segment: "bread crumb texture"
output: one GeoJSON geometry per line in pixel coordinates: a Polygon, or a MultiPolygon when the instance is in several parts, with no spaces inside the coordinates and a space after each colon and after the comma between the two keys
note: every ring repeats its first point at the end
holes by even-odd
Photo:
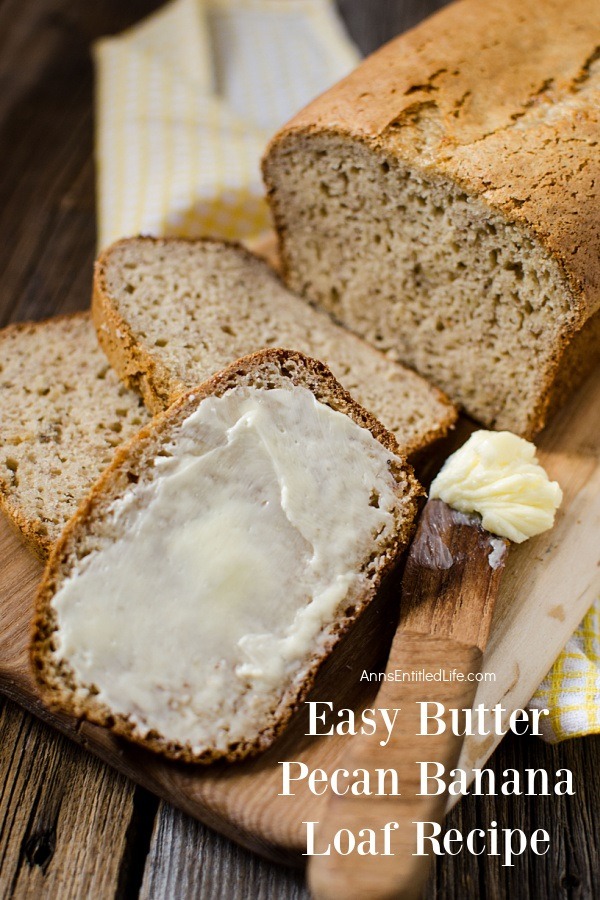
{"type": "Polygon", "coordinates": [[[0,332],[0,498],[6,511],[42,554],[46,553],[102,470],[111,462],[115,448],[147,422],[150,416],[138,398],[119,381],[99,346],[89,314],[82,313],[41,322],[11,325],[0,332]]]}
{"type": "Polygon", "coordinates": [[[264,348],[279,347],[296,350],[323,361],[354,398],[373,413],[396,436],[404,454],[418,450],[446,432],[455,419],[456,412],[444,395],[415,373],[392,361],[290,292],[264,262],[238,246],[217,241],[137,238],[117,242],[102,255],[96,268],[93,310],[99,338],[113,365],[130,386],[140,390],[152,410],[164,408],[184,390],[208,378],[235,359],[264,348]]]}
{"type": "Polygon", "coordinates": [[[600,88],[600,5],[594,0],[576,0],[566,5],[558,0],[502,0],[493,4],[461,0],[378,51],[342,82],[311,104],[275,137],[264,160],[264,173],[280,237],[283,264],[289,286],[328,311],[375,346],[429,378],[474,417],[489,426],[529,436],[543,426],[547,412],[564,379],[572,385],[599,357],[600,221],[598,217],[600,88]],[[593,340],[579,338],[570,352],[567,348],[581,330],[593,331],[593,340]]]}

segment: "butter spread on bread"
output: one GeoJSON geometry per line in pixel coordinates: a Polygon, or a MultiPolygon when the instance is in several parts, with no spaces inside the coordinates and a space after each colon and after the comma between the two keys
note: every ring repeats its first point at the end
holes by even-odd
{"type": "Polygon", "coordinates": [[[410,534],[419,489],[393,438],[371,416],[355,404],[321,363],[274,349],[237,362],[217,378],[186,395],[124,448],[66,531],[49,564],[40,594],[33,654],[36,672],[53,703],[96,721],[112,723],[116,730],[168,755],[196,761],[241,756],[268,745],[312,682],[314,673],[339,636],[374,595],[379,580],[394,565],[410,534]]]}

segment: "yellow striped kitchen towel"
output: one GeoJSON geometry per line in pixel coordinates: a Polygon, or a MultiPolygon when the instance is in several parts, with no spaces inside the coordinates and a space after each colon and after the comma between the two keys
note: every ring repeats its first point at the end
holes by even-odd
{"type": "Polygon", "coordinates": [[[573,737],[600,733],[600,598],[589,611],[581,624],[569,641],[532,699],[531,706],[538,708],[547,708],[551,714],[541,719],[545,739],[553,743],[573,737]]]}
{"type": "MultiPolygon", "coordinates": [[[[140,233],[188,236],[210,234],[247,241],[258,238],[270,226],[259,169],[260,157],[271,134],[307,102],[353,68],[359,55],[345,34],[331,0],[175,0],[121,35],[101,40],[94,49],[97,69],[97,118],[96,139],[99,247],[120,237],[140,233]]],[[[586,617],[533,698],[532,705],[550,708],[545,737],[550,741],[600,731],[600,600],[586,617]]]]}
{"type": "Polygon", "coordinates": [[[360,57],[346,36],[331,0],[173,0],[153,15],[117,37],[105,38],[96,44],[97,94],[96,158],[97,162],[99,247],[125,235],[140,233],[197,236],[209,234],[238,239],[255,238],[268,228],[269,220],[259,168],[260,158],[269,136],[305,103],[351,70],[360,57]]]}

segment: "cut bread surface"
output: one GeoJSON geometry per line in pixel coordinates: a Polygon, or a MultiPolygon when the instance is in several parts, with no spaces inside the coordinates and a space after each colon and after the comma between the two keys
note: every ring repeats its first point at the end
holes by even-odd
{"type": "Polygon", "coordinates": [[[350,393],[396,435],[403,453],[415,452],[447,432],[457,414],[444,395],[414,373],[393,362],[288,291],[266,264],[239,246],[211,240],[188,241],[175,239],[131,238],[113,244],[101,255],[95,271],[93,313],[100,340],[113,366],[129,386],[139,390],[152,411],[164,408],[180,393],[226,366],[231,360],[266,347],[286,347],[322,360],[350,393]]]}
{"type": "Polygon", "coordinates": [[[18,323],[0,331],[0,504],[40,554],[45,555],[89,489],[113,457],[115,448],[148,421],[149,415],[137,395],[126,388],[111,369],[99,345],[89,313],[78,313],[40,322],[18,323]]]}
{"type": "MultiPolygon", "coordinates": [[[[540,17],[538,3],[507,0],[483,6],[476,0],[457,2],[376,53],[343,81],[312,103],[274,138],[264,160],[264,173],[280,240],[283,271],[288,285],[383,351],[432,380],[473,417],[491,427],[531,436],[543,426],[560,379],[574,382],[573,372],[585,369],[568,349],[582,329],[598,334],[600,231],[598,221],[600,70],[593,28],[600,29],[599,4],[581,0],[568,5],[548,0],[540,17]]],[[[587,369],[600,357],[600,342],[596,339],[587,369]]]]}
{"type": "Polygon", "coordinates": [[[351,399],[322,364],[291,352],[270,349],[241,360],[180,399],[121,450],[61,538],[49,562],[38,599],[32,657],[36,673],[51,703],[105,725],[170,757],[199,762],[240,758],[268,746],[311,686],[317,669],[342,633],[373,598],[382,579],[391,570],[410,537],[420,490],[392,435],[351,399]]]}

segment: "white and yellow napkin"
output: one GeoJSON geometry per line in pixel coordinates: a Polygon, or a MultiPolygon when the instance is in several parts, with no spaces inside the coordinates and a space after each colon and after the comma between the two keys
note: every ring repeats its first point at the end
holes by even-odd
{"type": "Polygon", "coordinates": [[[269,222],[259,167],[260,158],[270,136],[305,103],[351,70],[358,63],[358,53],[346,37],[330,0],[174,0],[153,15],[117,37],[100,40],[94,49],[97,67],[97,155],[99,244],[101,248],[118,237],[139,233],[197,236],[207,234],[243,239],[255,237],[268,228],[269,222]]]}
{"type": "Polygon", "coordinates": [[[532,707],[549,709],[550,715],[540,720],[545,739],[553,743],[574,737],[600,733],[600,599],[596,601],[575,633],[569,640],[550,671],[538,689],[531,702],[532,707]]]}
{"type": "MultiPolygon", "coordinates": [[[[350,71],[360,56],[345,34],[331,0],[173,0],[156,13],[119,36],[101,40],[95,47],[97,74],[96,144],[99,247],[120,237],[139,233],[186,236],[214,235],[243,240],[257,239],[270,226],[259,167],[260,158],[270,136],[305,103],[350,71]]],[[[596,602],[531,701],[533,705],[550,707],[546,736],[551,741],[600,731],[600,601],[596,602]]]]}

